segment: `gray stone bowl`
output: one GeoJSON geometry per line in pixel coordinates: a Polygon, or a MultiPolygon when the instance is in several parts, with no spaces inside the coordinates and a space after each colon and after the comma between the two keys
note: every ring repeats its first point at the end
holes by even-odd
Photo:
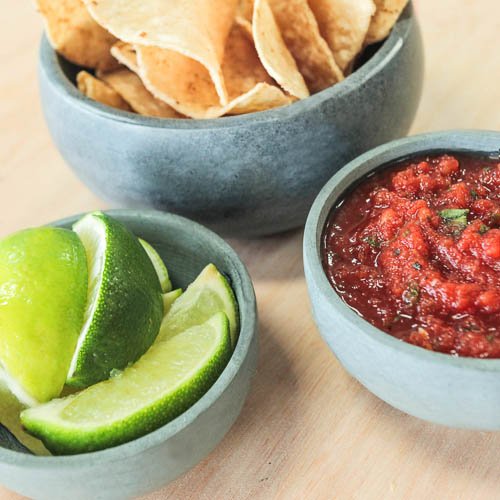
{"type": "Polygon", "coordinates": [[[386,42],[367,51],[366,62],[342,83],[287,107],[236,117],[227,117],[214,120],[187,120],[155,119],[113,109],[85,98],[73,85],[76,69],[58,57],[44,38],[41,43],[39,80],[43,110],[53,140],[66,162],[97,195],[117,206],[160,209],[186,216],[229,236],[258,236],[284,231],[303,225],[312,202],[324,183],[343,165],[365,151],[393,139],[405,136],[411,125],[420,99],[423,73],[423,56],[421,38],[413,10],[409,4],[386,42]]]}
{"type": "Polygon", "coordinates": [[[419,154],[445,152],[471,152],[500,158],[500,132],[474,131],[457,131],[436,133],[407,138],[384,145],[364,154],[347,165],[327,183],[314,202],[306,224],[304,239],[304,263],[306,279],[314,317],[322,337],[347,371],[371,392],[392,406],[409,414],[433,422],[453,427],[487,430],[500,430],[500,359],[483,359],[461,358],[434,352],[403,342],[378,329],[363,319],[342,301],[330,284],[322,267],[320,252],[322,232],[331,210],[347,190],[360,179],[396,160],[419,154]]]}
{"type": "MultiPolygon", "coordinates": [[[[178,216],[152,211],[119,210],[107,212],[125,223],[135,234],[150,242],[159,252],[169,268],[174,286],[185,288],[208,263],[212,262],[230,279],[239,304],[241,324],[239,339],[231,359],[221,376],[206,394],[192,407],[170,423],[143,437],[122,445],[102,451],[72,456],[40,457],[16,451],[9,434],[0,428],[0,482],[10,489],[30,498],[45,499],[121,499],[130,498],[160,488],[193,466],[214,449],[228,431],[238,416],[244,403],[257,362],[257,322],[256,303],[252,283],[244,266],[234,251],[221,239],[210,231],[193,222],[178,216]]],[[[53,223],[57,226],[68,227],[79,217],[73,217],[53,223]]]]}

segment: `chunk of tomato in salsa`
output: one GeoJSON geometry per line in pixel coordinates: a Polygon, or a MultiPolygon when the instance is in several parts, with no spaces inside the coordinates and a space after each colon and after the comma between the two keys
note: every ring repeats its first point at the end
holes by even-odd
{"type": "Polygon", "coordinates": [[[322,245],[323,263],[328,279],[344,301],[368,321],[397,338],[430,350],[461,356],[500,359],[500,160],[461,155],[442,155],[406,161],[373,175],[354,188],[332,212],[324,230],[322,245]]]}

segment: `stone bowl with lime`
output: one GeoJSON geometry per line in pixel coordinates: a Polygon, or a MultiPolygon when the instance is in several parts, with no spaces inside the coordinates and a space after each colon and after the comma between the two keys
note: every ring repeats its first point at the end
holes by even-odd
{"type": "Polygon", "coordinates": [[[246,397],[257,362],[257,315],[253,286],[244,265],[224,241],[202,226],[177,216],[151,211],[122,210],[72,217],[45,227],[21,231],[0,241],[0,303],[0,483],[23,495],[36,498],[72,498],[128,498],[158,489],[196,464],[218,444],[237,418],[246,397]]]}

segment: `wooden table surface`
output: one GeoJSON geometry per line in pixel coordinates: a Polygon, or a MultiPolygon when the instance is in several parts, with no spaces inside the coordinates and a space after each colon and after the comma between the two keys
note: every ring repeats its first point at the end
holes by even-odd
{"type": "MultiPolygon", "coordinates": [[[[253,241],[231,241],[247,265],[254,281],[260,310],[261,351],[259,367],[251,393],[239,420],[216,450],[198,466],[166,488],[145,498],[153,499],[373,499],[500,499],[500,433],[473,432],[449,429],[420,421],[391,408],[364,389],[343,370],[320,338],[311,318],[302,267],[301,230],[284,235],[253,241]]],[[[49,138],[40,109],[36,77],[37,51],[42,22],[27,1],[0,0],[3,22],[0,37],[1,74],[0,79],[0,237],[18,229],[105,206],[68,170],[49,138]]],[[[500,129],[500,2],[496,0],[415,0],[426,48],[426,73],[423,99],[411,133],[456,128],[500,129]]],[[[20,498],[0,487],[0,500],[20,498]]]]}

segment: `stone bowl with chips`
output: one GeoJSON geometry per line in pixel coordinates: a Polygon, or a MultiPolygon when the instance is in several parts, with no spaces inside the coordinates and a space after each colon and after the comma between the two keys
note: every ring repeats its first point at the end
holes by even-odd
{"type": "MultiPolygon", "coordinates": [[[[301,72],[287,72],[283,62],[272,60],[273,50],[294,35],[295,18],[283,25],[276,39],[271,39],[278,26],[265,10],[260,17],[241,18],[237,30],[233,26],[222,64],[229,100],[225,106],[213,106],[204,86],[208,78],[214,95],[220,75],[215,70],[201,82],[186,81],[186,76],[199,74],[190,66],[194,62],[172,50],[158,54],[147,42],[150,31],[138,31],[139,21],[127,32],[113,25],[114,16],[106,27],[128,43],[115,42],[111,53],[125,65],[116,69],[116,60],[98,58],[97,62],[71,57],[70,43],[66,39],[59,43],[55,30],[42,40],[40,52],[40,85],[43,110],[52,137],[64,159],[90,189],[113,205],[143,208],[151,207],[180,214],[200,222],[225,235],[251,237],[281,232],[303,225],[313,200],[326,181],[345,164],[363,152],[388,141],[406,135],[412,123],[420,99],[423,75],[423,55],[421,38],[413,7],[410,2],[398,18],[388,37],[361,50],[364,42],[358,40],[358,57],[345,59],[342,65],[345,78],[328,74],[326,62],[314,61],[308,46],[299,46],[293,54],[301,72]],[[172,65],[178,70],[177,78],[163,78],[172,74],[172,65]],[[245,29],[255,44],[250,46],[244,36],[245,29]],[[134,72],[138,60],[141,81],[134,72]],[[85,66],[94,68],[96,72],[82,70],[85,66]]],[[[98,20],[110,13],[99,11],[100,5],[119,1],[108,0],[95,3],[98,20]]],[[[255,7],[266,4],[266,0],[256,0],[255,7]]],[[[299,25],[301,33],[311,33],[305,27],[299,25]]],[[[308,3],[294,0],[298,8],[308,3]]],[[[38,0],[39,5],[52,1],[38,0]]],[[[85,1],[91,11],[93,3],[85,1]]]]}

